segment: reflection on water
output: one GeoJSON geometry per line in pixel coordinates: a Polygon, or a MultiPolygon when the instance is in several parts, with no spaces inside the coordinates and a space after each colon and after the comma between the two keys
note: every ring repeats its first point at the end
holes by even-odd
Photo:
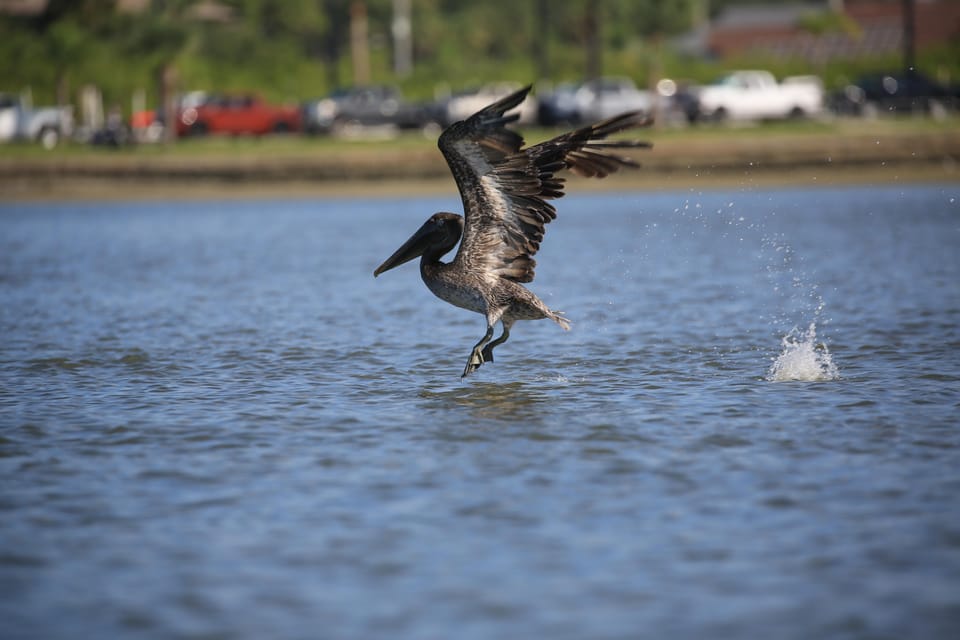
{"type": "Polygon", "coordinates": [[[960,406],[960,214],[955,185],[910,187],[589,195],[567,197],[542,246],[534,291],[575,323],[568,333],[547,322],[518,323],[494,361],[461,382],[462,361],[483,330],[483,319],[433,298],[412,263],[374,281],[371,271],[429,213],[459,206],[449,199],[363,200],[0,206],[0,638],[397,637],[701,638],[958,637],[960,433],[955,424],[960,406]]]}
{"type": "Polygon", "coordinates": [[[515,381],[500,384],[488,381],[481,381],[474,384],[464,382],[461,386],[437,391],[427,388],[422,388],[419,395],[423,398],[427,409],[446,410],[455,405],[467,411],[468,415],[481,420],[493,420],[515,423],[539,422],[539,417],[545,404],[549,402],[549,396],[541,389],[536,388],[525,382],[515,381]]]}

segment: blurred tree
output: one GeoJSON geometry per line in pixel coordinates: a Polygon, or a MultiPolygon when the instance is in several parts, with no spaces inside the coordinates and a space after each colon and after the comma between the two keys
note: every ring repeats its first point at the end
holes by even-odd
{"type": "Polygon", "coordinates": [[[176,127],[171,125],[176,121],[178,84],[177,58],[183,52],[189,41],[190,32],[182,19],[182,11],[188,7],[185,3],[170,3],[165,6],[155,5],[154,14],[145,18],[133,18],[125,34],[124,49],[129,53],[140,58],[146,66],[149,77],[155,80],[157,88],[157,103],[164,122],[168,125],[164,129],[164,140],[168,142],[176,138],[176,127]]]}
{"type": "Polygon", "coordinates": [[[352,79],[354,85],[361,85],[370,83],[370,42],[368,26],[368,15],[365,3],[361,0],[352,0],[350,7],[350,54],[352,69],[352,79]]]}
{"type": "Polygon", "coordinates": [[[90,28],[96,26],[91,18],[96,16],[96,12],[91,11],[91,1],[71,2],[64,0],[51,0],[41,12],[35,16],[23,20],[21,35],[34,40],[34,47],[15,47],[28,57],[20,61],[16,66],[23,66],[29,69],[33,67],[37,58],[45,63],[47,73],[41,74],[40,79],[53,82],[56,102],[64,105],[70,101],[70,73],[80,62],[83,52],[90,47],[90,28]]]}
{"type": "Polygon", "coordinates": [[[585,75],[587,79],[595,79],[601,76],[603,72],[602,49],[602,20],[599,0],[586,0],[586,4],[583,19],[583,38],[586,45],[586,56],[585,75]]]}
{"type": "Polygon", "coordinates": [[[405,78],[411,73],[413,63],[411,33],[412,29],[411,20],[411,0],[393,0],[393,14],[391,26],[391,32],[393,40],[393,62],[394,74],[399,78],[405,78]]]}
{"type": "Polygon", "coordinates": [[[325,65],[327,85],[331,88],[341,86],[343,82],[340,73],[340,59],[347,48],[350,19],[349,6],[351,0],[322,0],[325,14],[327,18],[328,28],[320,39],[321,43],[322,57],[325,65]]]}
{"type": "Polygon", "coordinates": [[[71,67],[87,47],[88,33],[76,24],[74,20],[67,18],[54,23],[47,32],[47,36],[44,40],[52,67],[55,74],[55,88],[56,100],[58,104],[67,104],[70,100],[69,72],[71,67]]]}
{"type": "Polygon", "coordinates": [[[531,53],[536,63],[537,77],[542,78],[549,78],[551,74],[551,69],[549,52],[552,35],[551,22],[550,0],[536,0],[534,20],[532,25],[533,35],[531,39],[531,53]]]}
{"type": "Polygon", "coordinates": [[[254,16],[259,25],[259,32],[269,38],[280,38],[292,36],[304,45],[326,29],[327,21],[319,3],[315,0],[259,0],[259,6],[254,16]]]}
{"type": "Polygon", "coordinates": [[[903,30],[902,34],[903,48],[903,69],[906,74],[913,74],[916,68],[916,39],[915,35],[916,29],[915,25],[916,19],[915,0],[901,0],[901,10],[903,30]]]}
{"type": "MultiPolygon", "coordinates": [[[[159,70],[177,68],[183,88],[212,90],[258,90],[271,99],[304,99],[344,84],[350,79],[349,34],[350,0],[151,0],[143,12],[122,11],[119,3],[105,0],[50,0],[41,12],[28,17],[0,13],[0,91],[32,88],[36,100],[67,99],[71,91],[84,84],[97,84],[108,101],[126,104],[128,95],[159,75],[171,78],[159,70]]],[[[662,74],[706,81],[721,70],[715,61],[691,58],[669,50],[669,37],[731,4],[771,2],[766,0],[539,0],[524,3],[513,0],[411,0],[412,67],[409,76],[397,76],[393,43],[394,0],[366,0],[371,82],[400,82],[412,95],[423,97],[443,86],[452,91],[495,80],[580,80],[587,74],[627,75],[651,87],[662,74]]],[[[873,60],[824,60],[819,70],[808,61],[736,60],[729,64],[766,66],[777,72],[806,73],[817,70],[828,79],[896,65],[889,57],[873,60]]],[[[955,47],[916,51],[918,65],[930,59],[941,74],[960,76],[960,60],[955,47]]],[[[837,25],[822,21],[806,24],[811,30],[834,29],[837,25]]]]}
{"type": "MultiPolygon", "coordinates": [[[[648,91],[655,92],[664,72],[663,53],[665,38],[669,35],[680,33],[691,28],[696,9],[693,0],[646,0],[635,5],[633,21],[638,27],[639,33],[649,42],[646,69],[648,91]]],[[[656,99],[653,103],[654,123],[662,123],[660,110],[661,102],[656,99]]]]}

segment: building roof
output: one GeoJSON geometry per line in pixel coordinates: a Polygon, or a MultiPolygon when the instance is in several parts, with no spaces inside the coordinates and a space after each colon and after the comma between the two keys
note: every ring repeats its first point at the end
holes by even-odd
{"type": "Polygon", "coordinates": [[[713,29],[744,29],[782,27],[794,27],[801,18],[812,13],[821,13],[827,10],[827,5],[825,2],[809,3],[758,5],[730,5],[712,22],[713,29]]]}
{"type": "MultiPolygon", "coordinates": [[[[895,53],[902,47],[903,37],[902,3],[898,0],[846,0],[840,5],[852,28],[827,29],[817,34],[804,28],[804,18],[830,12],[838,4],[825,2],[758,5],[733,5],[724,10],[711,24],[705,39],[705,51],[722,58],[753,51],[784,58],[796,57],[819,61],[834,58],[854,58],[895,53]]],[[[960,2],[953,0],[915,0],[915,38],[918,47],[943,43],[960,37],[960,2]]]]}

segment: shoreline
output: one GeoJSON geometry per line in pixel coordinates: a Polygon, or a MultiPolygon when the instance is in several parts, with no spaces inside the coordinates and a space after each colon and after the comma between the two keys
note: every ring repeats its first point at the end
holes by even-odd
{"type": "MultiPolygon", "coordinates": [[[[295,151],[267,146],[259,149],[200,153],[171,149],[164,153],[140,153],[136,150],[0,158],[0,202],[128,200],[243,199],[457,195],[456,186],[440,153],[427,143],[410,149],[384,144],[305,148],[295,151]]],[[[937,132],[836,135],[831,133],[708,137],[680,140],[653,136],[655,147],[638,155],[640,169],[624,171],[601,180],[587,180],[568,176],[568,191],[643,191],[770,188],[780,186],[826,186],[848,184],[875,184],[960,182],[960,131],[937,132]]]]}
{"type": "MultiPolygon", "coordinates": [[[[313,182],[301,180],[277,181],[258,181],[84,178],[74,178],[51,180],[42,178],[3,183],[1,203],[33,202],[191,200],[251,200],[341,198],[361,197],[376,198],[458,195],[453,177],[403,180],[394,178],[313,182]]],[[[747,171],[707,171],[695,170],[649,173],[645,175],[615,175],[602,180],[572,178],[567,181],[567,193],[598,192],[636,192],[767,189],[781,187],[816,187],[960,182],[960,166],[945,164],[887,165],[880,167],[843,166],[747,171]]]]}

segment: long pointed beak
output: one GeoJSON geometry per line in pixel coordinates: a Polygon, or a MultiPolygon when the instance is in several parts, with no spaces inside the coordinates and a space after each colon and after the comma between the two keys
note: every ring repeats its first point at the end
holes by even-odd
{"type": "Polygon", "coordinates": [[[430,234],[433,229],[427,224],[425,224],[416,232],[398,249],[374,271],[374,278],[386,271],[401,265],[420,256],[426,251],[430,244],[430,234]]]}

